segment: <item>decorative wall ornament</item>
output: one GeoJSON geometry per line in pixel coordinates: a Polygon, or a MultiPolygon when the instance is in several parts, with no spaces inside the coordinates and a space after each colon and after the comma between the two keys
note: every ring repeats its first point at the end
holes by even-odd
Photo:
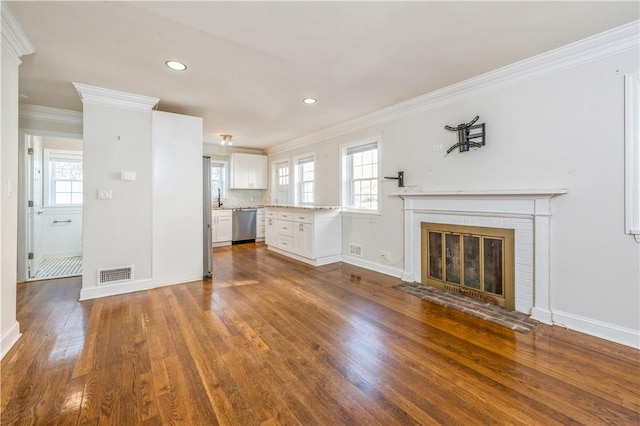
{"type": "Polygon", "coordinates": [[[480,148],[485,145],[485,123],[475,125],[480,116],[476,116],[470,123],[462,123],[455,127],[451,126],[445,125],[445,129],[452,131],[456,131],[458,135],[458,142],[447,150],[445,156],[457,148],[459,148],[460,153],[468,151],[470,147],[475,147],[480,148]]]}

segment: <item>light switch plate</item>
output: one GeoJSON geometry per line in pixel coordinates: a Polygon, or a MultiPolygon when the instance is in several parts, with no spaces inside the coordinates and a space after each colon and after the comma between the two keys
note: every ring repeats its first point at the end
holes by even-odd
{"type": "Polygon", "coordinates": [[[108,189],[98,189],[98,191],[97,198],[100,200],[108,200],[112,199],[112,190],[108,189]]]}

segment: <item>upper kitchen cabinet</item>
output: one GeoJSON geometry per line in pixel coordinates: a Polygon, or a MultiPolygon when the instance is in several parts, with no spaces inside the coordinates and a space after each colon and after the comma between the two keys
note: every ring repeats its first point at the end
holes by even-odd
{"type": "Polygon", "coordinates": [[[261,155],[238,153],[231,154],[230,173],[230,189],[267,189],[267,156],[261,155]]]}

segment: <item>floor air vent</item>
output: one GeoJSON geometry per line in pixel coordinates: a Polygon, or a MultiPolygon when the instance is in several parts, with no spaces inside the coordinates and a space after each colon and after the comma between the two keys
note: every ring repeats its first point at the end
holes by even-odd
{"type": "Polygon", "coordinates": [[[129,267],[124,267],[98,270],[98,284],[114,283],[115,282],[129,281],[133,279],[133,266],[127,266],[129,267]]]}
{"type": "Polygon", "coordinates": [[[350,243],[349,247],[349,251],[350,255],[358,257],[362,257],[362,252],[363,246],[358,244],[350,243]]]}

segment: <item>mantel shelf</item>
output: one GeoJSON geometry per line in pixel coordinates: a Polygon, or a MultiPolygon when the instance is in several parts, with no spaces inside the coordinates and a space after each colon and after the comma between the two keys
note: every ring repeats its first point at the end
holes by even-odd
{"type": "Polygon", "coordinates": [[[559,195],[567,194],[569,190],[561,188],[559,189],[519,189],[497,190],[449,190],[433,191],[411,192],[398,192],[389,194],[392,196],[397,196],[404,199],[409,198],[438,197],[476,197],[480,198],[487,197],[511,197],[550,198],[559,195]]]}

